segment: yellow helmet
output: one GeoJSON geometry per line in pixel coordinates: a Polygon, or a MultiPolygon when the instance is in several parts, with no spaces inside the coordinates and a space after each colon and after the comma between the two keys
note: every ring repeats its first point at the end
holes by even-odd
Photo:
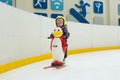
{"type": "Polygon", "coordinates": [[[57,16],[56,20],[59,19],[63,19],[64,24],[62,25],[66,26],[67,25],[66,20],[63,16],[57,16]]]}

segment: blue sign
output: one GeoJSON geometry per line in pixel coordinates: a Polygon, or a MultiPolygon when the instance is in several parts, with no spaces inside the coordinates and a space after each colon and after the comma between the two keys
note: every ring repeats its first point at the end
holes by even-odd
{"type": "Polygon", "coordinates": [[[120,4],[118,4],[118,13],[120,16],[120,4]]]}
{"type": "Polygon", "coordinates": [[[2,2],[12,6],[12,0],[0,0],[0,2],[2,2]]]}
{"type": "Polygon", "coordinates": [[[103,12],[103,2],[99,1],[94,1],[94,13],[97,13],[102,14],[103,12]]]}
{"type": "Polygon", "coordinates": [[[57,16],[63,16],[63,14],[51,14],[51,18],[57,18],[57,16]]]}
{"type": "Polygon", "coordinates": [[[120,27],[120,17],[118,20],[118,24],[120,27]]]}
{"type": "Polygon", "coordinates": [[[51,0],[51,9],[54,10],[63,10],[63,6],[64,8],[63,4],[64,4],[63,0],[51,0]]]}
{"type": "Polygon", "coordinates": [[[85,18],[87,14],[86,7],[90,7],[90,4],[88,3],[86,3],[82,0],[80,0],[79,3],[80,4],[75,4],[75,8],[76,6],[79,10],[79,13],[76,9],[72,8],[70,10],[70,14],[76,19],[80,22],[83,23],[89,23],[85,18]]]}
{"type": "Polygon", "coordinates": [[[75,4],[75,6],[79,9],[80,9],[79,13],[84,17],[86,17],[87,14],[86,7],[90,7],[90,4],[88,3],[86,3],[82,0],[80,0],[79,4],[75,4]]]}
{"type": "Polygon", "coordinates": [[[40,13],[36,12],[33,14],[41,15],[46,17],[49,16],[45,13],[40,13]]]}
{"type": "Polygon", "coordinates": [[[41,9],[47,9],[47,0],[33,0],[33,4],[34,8],[41,9]]]}
{"type": "Polygon", "coordinates": [[[70,9],[70,14],[78,20],[79,22],[84,23],[89,23],[82,15],[73,8],[70,9]]]}

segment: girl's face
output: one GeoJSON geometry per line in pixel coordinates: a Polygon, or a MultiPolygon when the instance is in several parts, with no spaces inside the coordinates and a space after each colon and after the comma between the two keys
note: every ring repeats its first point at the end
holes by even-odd
{"type": "Polygon", "coordinates": [[[57,27],[62,27],[64,22],[63,19],[57,19],[56,22],[57,27]]]}

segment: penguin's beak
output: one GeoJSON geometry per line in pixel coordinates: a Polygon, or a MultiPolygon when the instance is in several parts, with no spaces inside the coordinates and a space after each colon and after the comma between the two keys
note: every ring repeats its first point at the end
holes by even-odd
{"type": "Polygon", "coordinates": [[[57,31],[53,32],[53,34],[54,37],[58,37],[62,36],[62,32],[60,31],[57,31]]]}

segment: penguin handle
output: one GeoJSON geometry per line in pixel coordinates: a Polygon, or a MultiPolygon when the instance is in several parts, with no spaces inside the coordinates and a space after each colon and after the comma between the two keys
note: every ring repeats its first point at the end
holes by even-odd
{"type": "Polygon", "coordinates": [[[49,37],[47,37],[47,39],[52,39],[49,37]]]}
{"type": "Polygon", "coordinates": [[[46,38],[50,39],[53,39],[55,37],[53,36],[51,36],[46,38]]]}

